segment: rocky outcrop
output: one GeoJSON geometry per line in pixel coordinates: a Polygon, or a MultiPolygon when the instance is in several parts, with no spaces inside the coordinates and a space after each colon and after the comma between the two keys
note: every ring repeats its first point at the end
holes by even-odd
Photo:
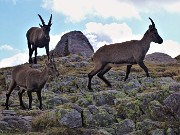
{"type": "Polygon", "coordinates": [[[180,55],[179,55],[174,58],[179,62],[180,62],[180,55]]]}
{"type": "Polygon", "coordinates": [[[82,32],[78,31],[72,31],[68,33],[67,33],[62,36],[60,41],[58,43],[53,51],[53,53],[57,56],[66,56],[70,54],[80,54],[84,56],[90,56],[92,55],[94,51],[92,46],[87,38],[82,32]]]}
{"type": "MultiPolygon", "coordinates": [[[[180,131],[179,127],[180,115],[180,110],[179,106],[180,102],[180,83],[175,81],[170,77],[142,77],[146,75],[134,72],[131,73],[128,80],[124,83],[125,72],[115,69],[110,70],[105,76],[112,84],[112,88],[106,87],[96,75],[92,80],[94,92],[89,92],[87,88],[87,83],[88,79],[87,74],[92,67],[92,63],[90,62],[90,58],[83,57],[77,54],[73,54],[65,57],[55,58],[59,70],[61,75],[57,78],[50,78],[45,86],[42,90],[43,110],[38,110],[38,105],[36,96],[33,96],[34,99],[32,105],[33,110],[21,110],[19,106],[18,93],[15,89],[11,95],[10,100],[10,110],[4,110],[4,106],[0,106],[0,132],[14,134],[31,134],[32,131],[35,134],[40,134],[81,135],[147,135],[154,135],[158,134],[163,135],[177,135],[180,131]]],[[[9,70],[1,72],[5,80],[2,82],[9,84],[11,77],[11,73],[9,70]]],[[[2,90],[0,94],[0,104],[4,105],[6,98],[6,91],[2,90]]],[[[28,96],[24,93],[23,98],[24,103],[28,104],[28,96]]],[[[33,68],[41,69],[43,65],[39,64],[40,65],[33,65],[33,68]]]]}
{"type": "Polygon", "coordinates": [[[157,52],[155,53],[149,54],[145,56],[145,61],[152,63],[161,64],[178,63],[177,62],[177,60],[166,54],[157,52]]]}

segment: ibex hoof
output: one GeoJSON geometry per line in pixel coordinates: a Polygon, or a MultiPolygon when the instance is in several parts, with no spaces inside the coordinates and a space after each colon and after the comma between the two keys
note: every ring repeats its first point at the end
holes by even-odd
{"type": "Polygon", "coordinates": [[[93,92],[93,90],[90,86],[89,88],[88,86],[89,92],[93,92]]]}

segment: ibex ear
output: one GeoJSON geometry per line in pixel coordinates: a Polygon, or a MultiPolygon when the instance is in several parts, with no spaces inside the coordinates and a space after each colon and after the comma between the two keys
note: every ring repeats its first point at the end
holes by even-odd
{"type": "Polygon", "coordinates": [[[151,32],[154,28],[152,25],[149,25],[149,29],[151,32]]]}
{"type": "Polygon", "coordinates": [[[39,25],[42,29],[43,26],[40,24],[39,25]]]}

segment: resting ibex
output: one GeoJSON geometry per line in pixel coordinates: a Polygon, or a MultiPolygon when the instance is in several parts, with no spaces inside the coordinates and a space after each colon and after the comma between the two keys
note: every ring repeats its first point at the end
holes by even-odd
{"type": "Polygon", "coordinates": [[[29,109],[31,109],[32,105],[32,92],[36,92],[37,94],[38,99],[40,103],[39,109],[42,109],[42,104],[41,91],[45,84],[47,80],[49,75],[56,76],[60,75],[59,74],[54,61],[50,60],[48,61],[46,61],[46,66],[43,71],[41,71],[37,69],[32,68],[28,65],[20,65],[14,68],[12,72],[12,80],[7,93],[6,96],[6,109],[9,109],[8,104],[9,98],[11,93],[16,86],[18,86],[23,89],[18,93],[19,97],[20,105],[24,110],[25,108],[25,107],[22,100],[22,95],[27,89],[27,93],[29,98],[29,109]]]}
{"type": "Polygon", "coordinates": [[[112,68],[110,65],[111,64],[123,64],[127,65],[127,69],[126,74],[124,81],[127,79],[131,69],[132,65],[137,64],[146,72],[147,77],[149,77],[148,69],[145,65],[143,61],[146,54],[149,49],[151,41],[152,42],[159,43],[159,44],[163,43],[163,40],[159,35],[156,28],[154,23],[152,19],[150,18],[149,18],[152,24],[153,25],[149,25],[149,28],[145,33],[142,39],[140,40],[133,40],[120,43],[110,44],[111,45],[106,45],[102,47],[97,50],[93,57],[93,61],[95,65],[94,69],[88,74],[89,80],[88,85],[88,89],[91,90],[92,90],[91,85],[91,81],[93,77],[93,76],[97,74],[98,77],[104,81],[107,85],[111,87],[111,85],[110,83],[103,75],[107,72],[112,68]]]}
{"type": "Polygon", "coordinates": [[[49,49],[50,35],[49,37],[50,28],[52,24],[51,22],[52,18],[52,13],[49,20],[48,25],[46,25],[44,21],[40,15],[38,14],[39,17],[42,23],[42,24],[43,25],[39,24],[41,28],[37,27],[32,27],[27,31],[26,35],[28,44],[29,54],[29,63],[32,63],[32,55],[35,50],[35,55],[34,62],[36,65],[37,61],[37,49],[38,47],[41,48],[45,47],[47,56],[48,56],[48,60],[49,58],[49,49]],[[32,48],[31,46],[32,44],[32,48]]]}

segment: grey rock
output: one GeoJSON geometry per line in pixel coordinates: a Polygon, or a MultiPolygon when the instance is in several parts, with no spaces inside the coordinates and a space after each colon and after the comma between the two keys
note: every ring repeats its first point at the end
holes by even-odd
{"type": "Polygon", "coordinates": [[[169,85],[169,90],[177,92],[180,91],[180,83],[176,82],[172,83],[169,85]]]}
{"type": "Polygon", "coordinates": [[[154,85],[154,79],[150,77],[144,77],[139,81],[141,81],[141,85],[147,87],[145,88],[149,87],[153,87],[154,85]]]}
{"type": "Polygon", "coordinates": [[[154,129],[156,130],[152,130],[150,133],[150,135],[165,135],[164,130],[165,129],[154,129]]]}
{"type": "Polygon", "coordinates": [[[16,113],[14,110],[3,110],[2,113],[2,115],[7,116],[8,115],[9,117],[9,115],[13,116],[17,114],[16,113]]]}
{"type": "Polygon", "coordinates": [[[123,88],[125,93],[131,96],[133,96],[139,91],[142,86],[141,85],[137,79],[134,79],[129,82],[124,84],[123,83],[123,88]]]}
{"type": "Polygon", "coordinates": [[[77,110],[73,109],[60,109],[58,112],[60,117],[59,118],[59,123],[62,125],[66,126],[70,128],[75,128],[82,127],[82,123],[81,112],[80,114],[77,110]]]}
{"type": "Polygon", "coordinates": [[[149,119],[146,119],[141,122],[137,122],[137,129],[142,130],[144,134],[146,134],[150,131],[154,130],[158,128],[162,128],[162,127],[164,123],[162,123],[158,121],[153,121],[149,119]]]}
{"type": "Polygon", "coordinates": [[[110,125],[116,121],[115,114],[109,114],[106,109],[102,108],[103,107],[98,107],[98,108],[94,106],[89,107],[90,109],[91,110],[87,109],[84,109],[83,114],[83,122],[85,126],[90,127],[105,127],[109,125],[110,125]]]}
{"type": "Polygon", "coordinates": [[[123,92],[115,90],[108,90],[104,91],[101,91],[94,94],[93,97],[95,104],[98,106],[107,105],[105,104],[109,105],[113,105],[115,104],[114,100],[115,102],[116,98],[123,98],[125,95],[123,92]]]}
{"type": "Polygon", "coordinates": [[[170,114],[171,112],[171,116],[172,115],[178,120],[180,120],[180,92],[175,92],[177,93],[174,93],[170,95],[163,101],[164,105],[167,109],[170,114]]]}
{"type": "Polygon", "coordinates": [[[0,121],[0,130],[6,130],[10,129],[8,122],[2,121],[0,121]]]}
{"type": "Polygon", "coordinates": [[[126,119],[124,120],[118,124],[116,126],[116,134],[119,135],[127,134],[134,131],[135,129],[135,125],[133,121],[129,119],[126,119]]]}

